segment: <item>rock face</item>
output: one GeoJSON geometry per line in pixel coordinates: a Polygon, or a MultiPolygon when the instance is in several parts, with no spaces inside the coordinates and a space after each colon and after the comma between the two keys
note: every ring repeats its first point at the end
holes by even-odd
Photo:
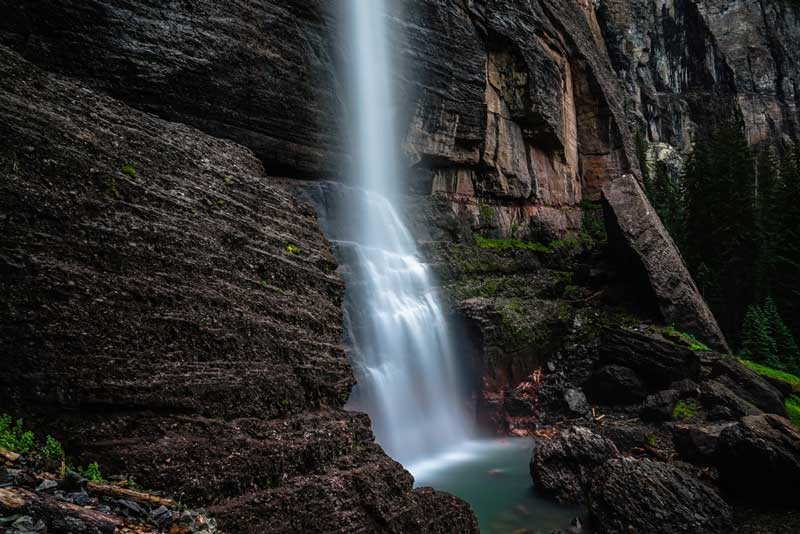
{"type": "Polygon", "coordinates": [[[736,496],[758,501],[796,506],[795,491],[800,485],[800,431],[785,418],[769,414],[745,417],[737,424],[726,429],[720,434],[716,458],[721,483],[726,490],[736,496]]]}
{"type": "Polygon", "coordinates": [[[571,427],[553,438],[540,440],[536,443],[530,466],[531,474],[537,491],[564,503],[584,502],[586,490],[592,476],[593,469],[604,464],[608,459],[619,457],[619,452],[612,442],[583,427],[571,427]]]}
{"type": "Polygon", "coordinates": [[[342,411],[353,380],[342,345],[342,286],[333,257],[310,208],[298,204],[288,192],[269,183],[259,162],[248,149],[138,111],[57,75],[46,74],[6,48],[0,47],[0,168],[0,219],[4,229],[0,243],[0,286],[2,290],[0,403],[45,425],[85,462],[96,461],[153,488],[183,495],[187,502],[212,508],[227,532],[423,532],[478,531],[473,514],[464,502],[429,490],[412,491],[412,477],[375,446],[367,417],[342,411]]]}
{"type": "Polygon", "coordinates": [[[612,534],[644,533],[657,532],[666,534],[713,533],[727,533],[732,531],[732,517],[731,510],[715,491],[675,465],[631,458],[611,460],[596,471],[589,489],[589,504],[594,522],[593,526],[601,532],[612,534]]]}
{"type": "Polygon", "coordinates": [[[603,190],[607,224],[610,242],[634,278],[640,280],[639,285],[644,294],[652,294],[665,322],[693,335],[713,348],[729,351],[724,337],[713,315],[700,294],[675,244],[656,214],[637,180],[631,174],[607,183],[603,190]]]}

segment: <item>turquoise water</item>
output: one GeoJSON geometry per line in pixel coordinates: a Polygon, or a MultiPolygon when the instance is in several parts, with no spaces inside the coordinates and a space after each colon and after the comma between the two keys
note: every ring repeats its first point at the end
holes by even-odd
{"type": "Polygon", "coordinates": [[[457,495],[471,504],[477,516],[483,534],[549,534],[554,530],[562,529],[566,532],[572,519],[584,515],[584,510],[577,507],[561,506],[538,497],[534,491],[529,471],[529,464],[533,444],[532,440],[520,438],[509,438],[500,440],[472,442],[458,451],[421,464],[409,466],[418,487],[428,486],[457,495]]]}

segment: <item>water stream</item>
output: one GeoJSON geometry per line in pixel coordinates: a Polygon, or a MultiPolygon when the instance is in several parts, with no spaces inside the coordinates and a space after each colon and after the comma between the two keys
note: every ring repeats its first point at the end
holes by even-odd
{"type": "Polygon", "coordinates": [[[405,181],[399,166],[399,141],[394,134],[391,58],[385,0],[345,0],[347,48],[351,55],[350,94],[354,163],[352,187],[340,196],[338,222],[326,228],[345,267],[348,344],[357,381],[348,408],[369,413],[376,438],[390,456],[401,462],[415,477],[418,485],[428,485],[457,494],[473,504],[484,532],[530,532],[565,527],[576,511],[557,507],[534,497],[528,467],[532,443],[524,440],[480,440],[469,415],[464,373],[467,362],[460,361],[454,337],[438,298],[429,269],[421,260],[415,243],[398,210],[405,181]]]}

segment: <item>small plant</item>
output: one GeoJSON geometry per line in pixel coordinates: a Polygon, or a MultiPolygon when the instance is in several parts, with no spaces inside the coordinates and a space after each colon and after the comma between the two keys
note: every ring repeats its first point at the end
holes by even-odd
{"type": "Polygon", "coordinates": [[[223,180],[226,185],[232,185],[234,182],[233,178],[232,178],[229,176],[225,176],[224,175],[223,180]]]}
{"type": "Polygon", "coordinates": [[[267,281],[262,279],[259,283],[264,288],[268,288],[268,283],[267,281]]]}
{"type": "Polygon", "coordinates": [[[23,430],[23,419],[17,419],[16,422],[12,422],[12,418],[7,415],[0,416],[0,447],[15,453],[22,454],[29,452],[34,447],[35,439],[33,432],[23,430]]]}
{"type": "Polygon", "coordinates": [[[195,217],[197,217],[199,212],[197,208],[193,207],[191,210],[191,214],[195,217]]]}
{"type": "Polygon", "coordinates": [[[224,199],[218,199],[216,202],[217,205],[221,207],[225,205],[225,203],[224,199]]]}
{"type": "Polygon", "coordinates": [[[290,405],[290,401],[288,399],[284,399],[280,401],[280,402],[282,406],[287,407],[290,405]]]}
{"type": "Polygon", "coordinates": [[[46,440],[42,453],[46,458],[54,460],[58,460],[64,457],[64,452],[61,443],[57,440],[52,437],[53,436],[47,435],[46,440]]]}
{"type": "Polygon", "coordinates": [[[135,177],[137,176],[137,172],[135,168],[129,164],[126,164],[121,167],[121,172],[131,177],[135,177]]]}
{"type": "Polygon", "coordinates": [[[202,319],[201,319],[199,323],[200,328],[203,329],[208,328],[210,325],[210,320],[206,318],[202,319]]]}
{"type": "Polygon", "coordinates": [[[647,444],[651,447],[655,447],[657,443],[655,434],[652,434],[652,433],[646,436],[647,444]]]}
{"type": "Polygon", "coordinates": [[[300,248],[296,245],[293,243],[289,243],[286,247],[286,251],[290,254],[295,254],[299,252],[300,248]]]}
{"type": "Polygon", "coordinates": [[[80,474],[84,476],[87,480],[95,482],[103,482],[103,477],[98,464],[95,462],[93,462],[84,469],[80,469],[80,474]]]}
{"type": "Polygon", "coordinates": [[[693,399],[686,401],[679,401],[675,406],[672,413],[673,420],[680,421],[690,421],[695,419],[698,415],[700,407],[697,401],[693,399]]]}

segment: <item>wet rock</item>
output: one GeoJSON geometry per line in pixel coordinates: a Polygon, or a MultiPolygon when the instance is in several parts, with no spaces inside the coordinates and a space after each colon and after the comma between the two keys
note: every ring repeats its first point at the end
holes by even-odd
{"type": "Polygon", "coordinates": [[[650,391],[654,392],[669,387],[671,383],[685,379],[698,380],[701,372],[700,359],[696,353],[683,346],[656,338],[645,334],[617,328],[618,329],[604,329],[600,346],[600,360],[605,364],[625,366],[633,370],[641,379],[650,391]]]}
{"type": "Polygon", "coordinates": [[[81,474],[74,471],[68,471],[60,482],[59,484],[59,488],[65,491],[84,491],[88,481],[81,474]]]}
{"type": "Polygon", "coordinates": [[[585,387],[591,401],[595,403],[614,405],[625,405],[640,402],[646,394],[646,388],[640,378],[632,369],[619,365],[606,365],[594,372],[585,387]]]}
{"type": "MultiPolygon", "coordinates": [[[[639,279],[642,294],[651,294],[665,322],[693,335],[711,347],[729,352],[725,339],[716,321],[697,288],[676,246],[655,212],[636,178],[631,175],[625,175],[604,185],[603,195],[610,244],[633,281],[639,279]]],[[[697,379],[694,373],[667,379],[672,381],[687,378],[697,379]]]]}
{"type": "Polygon", "coordinates": [[[678,423],[671,426],[673,441],[676,450],[682,459],[689,462],[702,465],[715,465],[717,449],[721,433],[735,423],[728,422],[716,424],[702,425],[678,423]]]}
{"type": "Polygon", "coordinates": [[[743,365],[734,358],[721,355],[713,361],[708,376],[718,383],[724,386],[738,397],[751,404],[763,412],[781,415],[785,415],[785,411],[782,394],[765,379],[743,365]]]}
{"type": "Polygon", "coordinates": [[[720,435],[716,455],[716,462],[719,472],[721,485],[732,495],[760,502],[796,505],[796,490],[800,485],[800,431],[786,419],[772,414],[743,417],[740,422],[723,430],[720,435]]]}
{"type": "Polygon", "coordinates": [[[673,389],[661,391],[647,397],[644,402],[640,411],[640,416],[643,420],[653,422],[662,422],[671,420],[674,407],[681,398],[681,393],[673,389]]]}
{"type": "Polygon", "coordinates": [[[53,480],[45,479],[34,489],[38,492],[44,491],[48,491],[57,488],[59,485],[57,481],[53,480]]]}
{"type": "Polygon", "coordinates": [[[588,490],[588,502],[594,526],[597,531],[609,534],[649,533],[674,534],[702,533],[707,534],[729,534],[732,530],[732,513],[729,507],[715,491],[675,465],[626,457],[608,461],[594,472],[588,490]]]}
{"type": "Polygon", "coordinates": [[[564,394],[564,399],[570,411],[576,415],[586,415],[590,410],[585,394],[580,390],[573,388],[568,388],[564,394]]]}
{"type": "Polygon", "coordinates": [[[762,410],[738,396],[725,385],[715,380],[707,380],[701,384],[701,395],[700,400],[707,413],[708,418],[713,421],[732,420],[736,420],[744,416],[762,413],[762,410]]]}
{"type": "Polygon", "coordinates": [[[700,395],[700,386],[693,380],[687,379],[671,383],[668,389],[677,391],[680,399],[698,398],[700,395]]]}
{"type": "Polygon", "coordinates": [[[536,491],[563,503],[575,503],[585,501],[586,486],[590,479],[592,470],[609,459],[619,456],[619,451],[611,441],[583,427],[571,427],[550,439],[539,439],[535,444],[530,469],[536,491]]]}

